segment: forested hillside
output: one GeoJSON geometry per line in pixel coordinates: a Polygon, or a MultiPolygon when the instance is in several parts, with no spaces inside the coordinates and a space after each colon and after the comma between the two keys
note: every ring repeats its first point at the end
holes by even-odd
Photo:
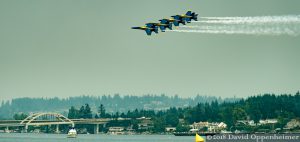
{"type": "Polygon", "coordinates": [[[87,96],[71,97],[63,99],[59,98],[17,98],[10,101],[2,102],[0,108],[0,118],[10,119],[14,114],[22,112],[24,113],[37,112],[57,112],[61,113],[66,114],[68,110],[71,106],[79,107],[85,104],[89,104],[92,110],[96,112],[98,105],[103,104],[106,108],[106,112],[110,113],[117,112],[126,112],[129,110],[141,109],[148,110],[154,110],[156,111],[161,110],[165,110],[171,107],[183,107],[194,106],[200,103],[210,102],[215,101],[222,102],[224,101],[229,102],[233,102],[239,100],[239,98],[229,98],[223,99],[219,97],[203,96],[198,95],[193,98],[182,98],[176,95],[175,96],[157,95],[132,96],[128,95],[122,95],[116,94],[114,95],[105,95],[94,97],[96,96],[87,96]]]}

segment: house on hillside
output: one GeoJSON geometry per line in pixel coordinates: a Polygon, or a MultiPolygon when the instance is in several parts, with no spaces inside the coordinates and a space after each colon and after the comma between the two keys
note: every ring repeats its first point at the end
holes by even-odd
{"type": "Polygon", "coordinates": [[[249,126],[256,126],[255,122],[253,121],[255,120],[238,120],[237,123],[243,124],[249,126]]]}
{"type": "Polygon", "coordinates": [[[137,118],[138,121],[139,119],[138,128],[140,130],[144,130],[145,131],[150,129],[154,127],[153,124],[152,120],[150,119],[152,118],[140,117],[142,118],[137,118]]]}
{"type": "Polygon", "coordinates": [[[226,124],[223,122],[200,122],[196,123],[193,123],[191,126],[192,129],[189,131],[193,130],[191,131],[199,130],[197,131],[202,130],[204,129],[205,132],[206,130],[205,131],[206,127],[208,132],[220,132],[220,131],[225,129],[227,128],[227,124],[226,124]]]}
{"type": "Polygon", "coordinates": [[[267,119],[265,120],[260,120],[259,123],[261,125],[270,124],[274,124],[278,123],[278,120],[276,119],[267,119]]]}
{"type": "Polygon", "coordinates": [[[300,120],[298,119],[293,119],[287,123],[285,127],[285,128],[289,129],[293,129],[298,127],[299,129],[300,127],[300,120]]]}

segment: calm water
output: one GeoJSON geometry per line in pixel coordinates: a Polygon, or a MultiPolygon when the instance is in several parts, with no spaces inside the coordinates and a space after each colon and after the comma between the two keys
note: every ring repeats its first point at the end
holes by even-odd
{"type": "Polygon", "coordinates": [[[189,136],[185,137],[182,136],[178,137],[171,135],[78,135],[78,137],[74,139],[70,138],[66,138],[66,134],[35,134],[15,133],[9,133],[11,134],[4,133],[0,133],[0,142],[192,142],[194,141],[194,137],[189,136]]]}

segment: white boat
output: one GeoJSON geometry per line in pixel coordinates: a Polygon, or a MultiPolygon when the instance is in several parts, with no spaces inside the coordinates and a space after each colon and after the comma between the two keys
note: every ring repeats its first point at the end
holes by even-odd
{"type": "Polygon", "coordinates": [[[75,128],[73,128],[69,130],[67,137],[70,138],[76,138],[77,136],[77,132],[75,128]]]}

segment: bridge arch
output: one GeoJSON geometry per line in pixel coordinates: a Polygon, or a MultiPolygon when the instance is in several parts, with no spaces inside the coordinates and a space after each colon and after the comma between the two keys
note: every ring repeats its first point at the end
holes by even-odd
{"type": "Polygon", "coordinates": [[[20,122],[20,124],[22,124],[26,126],[27,128],[29,124],[30,125],[43,125],[43,124],[47,125],[52,123],[44,123],[38,122],[37,124],[36,120],[40,118],[47,117],[51,117],[56,119],[60,122],[56,122],[52,124],[71,124],[73,128],[74,126],[74,122],[68,118],[62,115],[63,114],[56,113],[49,112],[45,113],[35,113],[29,116],[20,122]]]}

